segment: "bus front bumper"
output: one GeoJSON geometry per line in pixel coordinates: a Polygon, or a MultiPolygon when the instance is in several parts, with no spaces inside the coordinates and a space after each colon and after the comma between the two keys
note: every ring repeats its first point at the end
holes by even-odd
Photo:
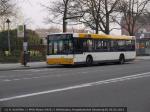
{"type": "Polygon", "coordinates": [[[64,64],[68,65],[66,64],[70,65],[74,64],[74,62],[73,58],[48,58],[47,60],[47,64],[53,65],[57,64],[61,64],[66,65],[64,64]]]}

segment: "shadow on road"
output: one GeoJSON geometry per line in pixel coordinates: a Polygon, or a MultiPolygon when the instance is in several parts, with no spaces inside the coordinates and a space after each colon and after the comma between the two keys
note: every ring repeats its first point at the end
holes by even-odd
{"type": "Polygon", "coordinates": [[[83,67],[84,68],[89,67],[102,66],[121,66],[129,64],[134,64],[134,62],[125,62],[127,63],[120,65],[122,64],[114,63],[104,63],[94,64],[91,66],[86,66],[85,64],[73,65],[55,65],[53,66],[49,65],[45,68],[79,68],[83,67]]]}

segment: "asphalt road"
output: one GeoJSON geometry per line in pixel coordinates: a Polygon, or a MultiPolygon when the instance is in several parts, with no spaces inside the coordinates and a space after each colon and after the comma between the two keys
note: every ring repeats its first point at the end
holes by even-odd
{"type": "Polygon", "coordinates": [[[0,71],[0,107],[7,107],[11,106],[24,107],[34,107],[38,106],[43,107],[86,107],[90,106],[99,107],[128,107],[128,112],[150,112],[150,60],[136,60],[136,61],[124,64],[125,65],[108,64],[92,66],[93,67],[83,67],[85,66],[67,68],[58,66],[54,67],[37,69],[22,70],[18,70],[0,71]]]}

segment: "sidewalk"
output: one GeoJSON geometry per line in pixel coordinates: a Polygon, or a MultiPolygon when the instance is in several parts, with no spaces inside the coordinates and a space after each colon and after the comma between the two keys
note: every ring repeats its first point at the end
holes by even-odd
{"type": "MultiPolygon", "coordinates": [[[[31,69],[46,68],[50,66],[45,63],[47,62],[31,62],[27,64],[27,67],[25,67],[19,63],[11,64],[1,64],[0,62],[0,71],[14,70],[27,69],[31,69]]],[[[137,55],[136,60],[150,60],[150,56],[138,56],[137,55]]]]}
{"type": "Polygon", "coordinates": [[[136,59],[141,60],[150,60],[150,56],[137,56],[136,59]]]}
{"type": "Polygon", "coordinates": [[[1,64],[0,62],[0,71],[12,70],[25,69],[32,69],[41,68],[45,68],[49,66],[45,63],[47,62],[31,62],[27,64],[27,67],[25,67],[19,63],[17,63],[11,64],[13,63],[9,64],[1,64]]]}

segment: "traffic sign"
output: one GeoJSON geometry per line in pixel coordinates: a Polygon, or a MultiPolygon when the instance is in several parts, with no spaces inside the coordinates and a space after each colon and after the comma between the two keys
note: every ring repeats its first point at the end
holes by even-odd
{"type": "Polygon", "coordinates": [[[23,38],[24,36],[24,25],[19,25],[17,29],[17,37],[23,38]]]}

